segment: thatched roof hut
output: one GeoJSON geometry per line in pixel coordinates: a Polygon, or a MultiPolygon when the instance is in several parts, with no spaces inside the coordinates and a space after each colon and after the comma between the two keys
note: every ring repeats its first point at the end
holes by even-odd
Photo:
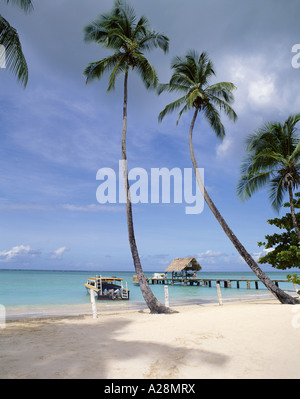
{"type": "Polygon", "coordinates": [[[172,272],[189,271],[199,271],[202,269],[200,265],[195,258],[191,257],[188,257],[184,258],[175,258],[171,263],[166,269],[165,272],[172,272]]]}

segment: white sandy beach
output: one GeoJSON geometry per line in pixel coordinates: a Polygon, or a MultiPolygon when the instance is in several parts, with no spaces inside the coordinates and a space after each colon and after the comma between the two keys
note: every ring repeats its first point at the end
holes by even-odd
{"type": "Polygon", "coordinates": [[[193,306],[178,309],[180,313],[169,315],[152,315],[147,311],[116,314],[100,314],[96,321],[92,316],[20,320],[6,323],[6,328],[0,330],[0,378],[16,379],[29,378],[82,379],[86,378],[117,379],[155,379],[250,378],[257,379],[266,378],[275,379],[300,378],[300,306],[282,305],[274,300],[226,304],[221,307],[217,305],[193,306]]]}

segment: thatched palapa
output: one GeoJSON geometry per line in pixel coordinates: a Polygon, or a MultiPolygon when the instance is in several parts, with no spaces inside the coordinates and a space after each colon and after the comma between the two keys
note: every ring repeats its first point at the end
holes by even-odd
{"type": "Polygon", "coordinates": [[[195,258],[191,257],[187,257],[185,258],[175,258],[171,263],[166,269],[165,272],[179,272],[184,270],[187,271],[198,271],[202,270],[200,265],[195,258]]]}

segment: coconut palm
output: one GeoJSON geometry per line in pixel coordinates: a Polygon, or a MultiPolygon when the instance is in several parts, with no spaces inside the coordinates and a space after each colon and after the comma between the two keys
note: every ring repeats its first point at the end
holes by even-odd
{"type": "Polygon", "coordinates": [[[293,191],[297,189],[300,183],[300,146],[296,126],[300,119],[300,114],[289,115],[287,120],[282,124],[277,122],[268,123],[261,127],[254,133],[248,136],[246,140],[248,155],[241,167],[241,176],[237,188],[238,195],[244,200],[249,198],[262,187],[269,186],[270,190],[270,199],[275,210],[279,211],[284,199],[284,193],[288,191],[292,218],[294,228],[299,244],[300,242],[299,228],[298,226],[295,213],[293,191]]]}
{"type": "Polygon", "coordinates": [[[215,74],[213,65],[207,54],[203,51],[199,56],[195,51],[189,50],[185,57],[175,57],[171,65],[173,73],[169,83],[160,85],[158,89],[158,95],[165,91],[172,93],[175,92],[179,94],[180,98],[166,106],[159,116],[159,122],[168,114],[180,109],[177,124],[183,113],[193,109],[194,111],[189,131],[189,145],[192,162],[198,185],[207,204],[218,221],[226,234],[242,257],[257,276],[273,294],[277,298],[283,303],[298,303],[298,301],[279,289],[259,267],[251,256],[233,233],[208,194],[198,171],[192,140],[193,131],[198,114],[201,114],[208,122],[218,137],[221,139],[225,136],[225,130],[220,118],[220,111],[222,111],[234,122],[237,118],[236,114],[231,106],[234,100],[233,93],[235,86],[229,82],[222,82],[211,85],[209,84],[210,80],[215,74]]]}
{"type": "Polygon", "coordinates": [[[156,71],[145,57],[143,52],[158,47],[167,53],[169,40],[166,36],[150,30],[148,19],[144,16],[137,20],[134,10],[127,4],[120,0],[116,0],[113,9],[108,13],[101,16],[85,28],[85,40],[95,42],[113,51],[112,55],[99,61],[90,63],[85,69],[84,74],[88,83],[94,79],[100,79],[105,72],[110,72],[108,91],[112,90],[115,86],[116,78],[122,74],[124,75],[123,125],[122,132],[122,149],[123,175],[126,197],[126,202],[127,218],[129,241],[135,269],[137,274],[140,287],[146,303],[152,313],[168,313],[172,311],[160,303],[153,294],[149,287],[142,268],[135,238],[132,212],[132,208],[128,178],[126,146],[127,122],[128,82],[129,71],[136,70],[140,76],[146,88],[155,87],[158,81],[156,71]]]}
{"type": "MultiPolygon", "coordinates": [[[[5,58],[5,63],[8,69],[12,71],[20,82],[26,87],[28,80],[28,68],[26,60],[24,55],[22,49],[21,43],[16,29],[12,27],[6,19],[0,14],[0,44],[4,47],[5,51],[0,56],[0,64],[3,64],[5,58]]],[[[31,0],[4,0],[7,4],[11,3],[18,6],[27,13],[31,11],[33,7],[31,0]]]]}

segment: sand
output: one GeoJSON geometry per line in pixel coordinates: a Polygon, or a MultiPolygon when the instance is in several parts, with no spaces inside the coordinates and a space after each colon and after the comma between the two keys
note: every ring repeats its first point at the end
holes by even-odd
{"type": "Polygon", "coordinates": [[[6,327],[0,330],[0,378],[17,379],[23,378],[42,379],[84,379],[88,378],[107,379],[242,379],[275,379],[300,378],[300,306],[282,305],[274,300],[237,303],[227,303],[223,306],[213,305],[182,307],[178,309],[179,313],[168,315],[152,315],[148,311],[132,312],[117,314],[99,314],[98,320],[90,316],[18,320],[6,323],[6,327]]]}

